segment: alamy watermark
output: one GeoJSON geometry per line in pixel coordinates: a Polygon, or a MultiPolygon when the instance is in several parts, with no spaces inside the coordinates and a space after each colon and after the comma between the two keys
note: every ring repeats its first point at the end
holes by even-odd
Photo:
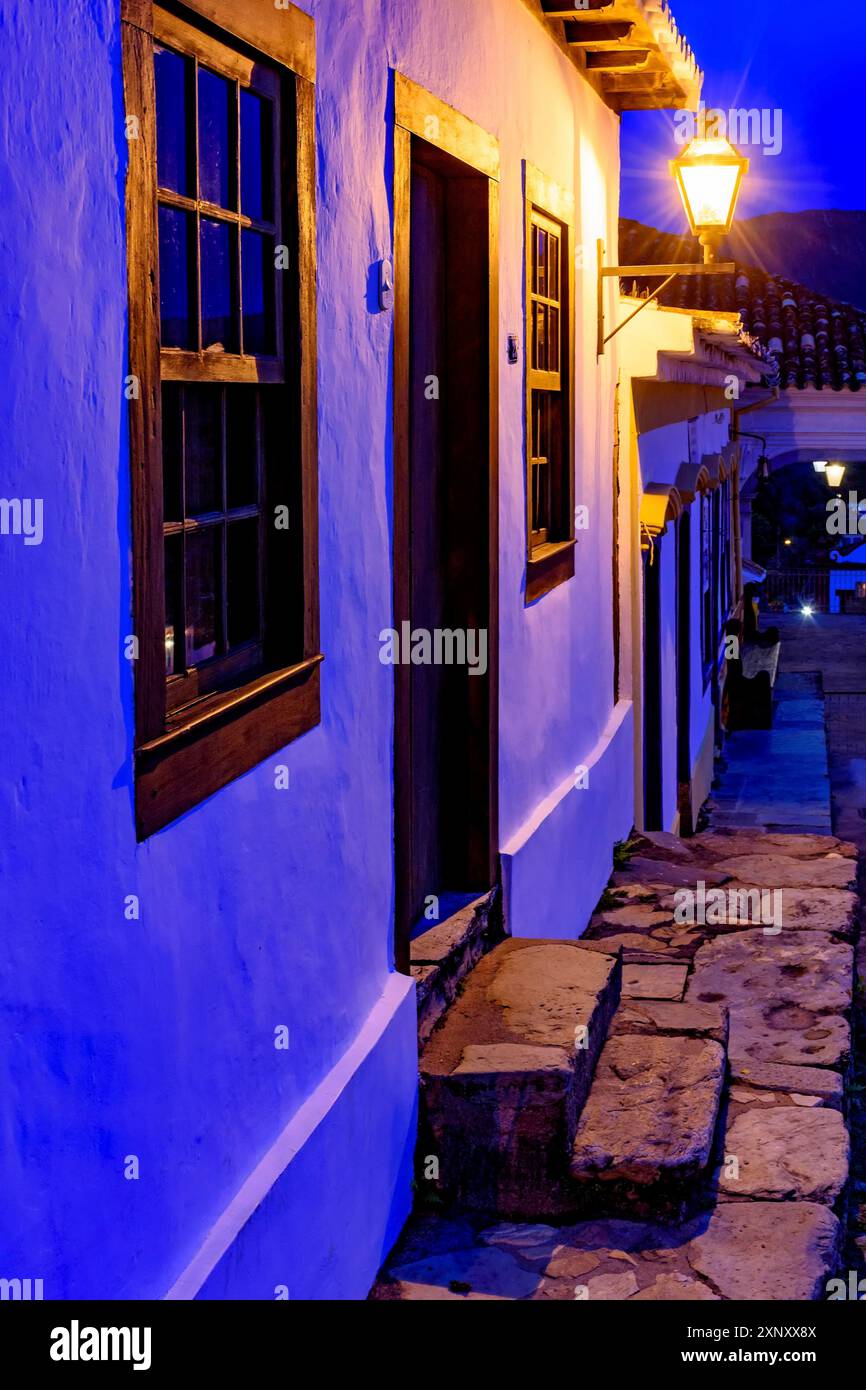
{"type": "Polygon", "coordinates": [[[841,495],[828,500],[826,504],[827,517],[826,526],[827,533],[831,535],[866,536],[866,498],[860,499],[855,491],[849,491],[847,500],[841,495]]]}
{"type": "Polygon", "coordinates": [[[0,498],[0,536],[12,535],[18,537],[23,537],[25,546],[41,545],[43,538],[43,499],[0,498]]]}
{"type": "Polygon", "coordinates": [[[696,112],[681,110],[674,114],[675,138],[678,144],[685,145],[695,138],[726,138],[738,148],[749,146],[759,148],[767,156],[778,156],[783,150],[783,114],[780,108],[733,108],[726,111],[716,108],[708,108],[702,100],[696,112]]]}
{"type": "Polygon", "coordinates": [[[379,659],[382,665],[448,665],[467,666],[469,675],[482,676],[486,674],[488,661],[488,635],[486,629],[438,629],[412,628],[410,621],[403,621],[399,632],[393,628],[383,629],[379,634],[379,659]]]}
{"type": "Polygon", "coordinates": [[[673,920],[676,925],[734,926],[739,925],[762,926],[766,935],[778,935],[783,926],[783,894],[781,889],[739,888],[724,889],[716,887],[708,889],[701,879],[694,890],[686,888],[678,889],[674,895],[675,910],[673,920]]]}

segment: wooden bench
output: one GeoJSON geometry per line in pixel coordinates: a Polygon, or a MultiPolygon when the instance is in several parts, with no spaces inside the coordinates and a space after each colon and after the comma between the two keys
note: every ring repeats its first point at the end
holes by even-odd
{"type": "Polygon", "coordinates": [[[727,637],[736,636],[739,643],[739,656],[728,657],[724,699],[724,723],[728,732],[750,729],[768,729],[772,728],[773,690],[778,672],[781,644],[778,637],[774,643],[742,642],[742,624],[737,620],[730,620],[725,629],[727,637]]]}

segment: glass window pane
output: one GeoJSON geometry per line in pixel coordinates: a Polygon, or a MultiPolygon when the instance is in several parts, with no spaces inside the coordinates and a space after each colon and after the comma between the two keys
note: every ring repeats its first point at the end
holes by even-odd
{"type": "Polygon", "coordinates": [[[202,348],[219,348],[228,352],[237,352],[238,344],[235,284],[236,280],[236,231],[226,223],[201,218],[201,288],[202,310],[202,348]]]}
{"type": "Polygon", "coordinates": [[[548,297],[552,299],[558,300],[560,296],[559,287],[559,263],[560,239],[551,235],[548,239],[549,280],[548,297]]]}
{"type": "Polygon", "coordinates": [[[535,320],[536,366],[538,370],[544,371],[548,370],[547,342],[547,305],[535,303],[535,320]]]}
{"type": "Polygon", "coordinates": [[[228,524],[227,551],[228,643],[230,648],[259,637],[259,519],[255,518],[228,524]]]}
{"type": "Polygon", "coordinates": [[[274,355],[276,351],[275,334],[275,242],[273,237],[264,236],[254,231],[244,230],[242,234],[242,281],[244,350],[245,354],[274,355]]]}
{"type": "Polygon", "coordinates": [[[548,370],[555,372],[559,371],[559,310],[550,306],[548,313],[548,370]]]}
{"type": "Polygon", "coordinates": [[[165,546],[165,666],[166,676],[184,671],[184,650],[182,608],[182,568],[183,540],[181,534],[166,537],[165,546]]]}
{"type": "Polygon", "coordinates": [[[258,389],[251,386],[235,386],[228,388],[226,404],[227,453],[226,460],[227,482],[227,505],[230,509],[257,504],[258,499],[257,438],[256,424],[258,389]]]}
{"type": "Polygon", "coordinates": [[[189,666],[201,663],[216,655],[218,648],[219,614],[220,608],[221,526],[216,525],[188,533],[186,537],[186,637],[187,659],[189,666]]]}
{"type": "Polygon", "coordinates": [[[537,281],[536,292],[543,296],[547,296],[547,235],[544,229],[538,227],[538,248],[537,281]]]}
{"type": "Polygon", "coordinates": [[[235,182],[236,90],[235,84],[203,68],[199,68],[199,198],[227,209],[236,210],[235,182]]]}
{"type": "Polygon", "coordinates": [[[241,211],[253,220],[268,221],[273,220],[273,107],[271,102],[250,91],[243,90],[240,97],[241,143],[241,211]]]}
{"type": "Polygon", "coordinates": [[[185,458],[186,514],[187,518],[222,510],[221,456],[222,414],[222,386],[196,384],[185,386],[185,458]]]}
{"type": "Polygon", "coordinates": [[[194,268],[194,234],[192,224],[192,215],[169,207],[159,206],[159,259],[160,281],[161,337],[162,346],[189,349],[195,349],[194,268]]]}
{"type": "Polygon", "coordinates": [[[169,522],[183,520],[182,486],[182,420],[179,385],[175,383],[164,383],[162,387],[162,440],[164,521],[169,522]]]}
{"type": "Polygon", "coordinates": [[[190,157],[190,124],[187,116],[191,109],[192,67],[190,60],[175,52],[157,46],[154,51],[156,96],[157,152],[157,169],[159,186],[188,196],[195,196],[193,161],[190,157]]]}

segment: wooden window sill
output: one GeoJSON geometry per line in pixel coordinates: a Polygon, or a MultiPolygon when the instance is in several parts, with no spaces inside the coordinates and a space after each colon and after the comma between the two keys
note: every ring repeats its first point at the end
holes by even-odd
{"type": "Polygon", "coordinates": [[[170,714],[165,733],[136,749],[136,822],[139,841],[150,836],[312,728],[320,722],[320,654],[287,668],[264,675],[235,690],[214,695],[170,714]]]}
{"type": "Polygon", "coordinates": [[[527,558],[526,592],[525,603],[530,604],[574,576],[576,539],[560,542],[548,543],[533,550],[527,558]]]}

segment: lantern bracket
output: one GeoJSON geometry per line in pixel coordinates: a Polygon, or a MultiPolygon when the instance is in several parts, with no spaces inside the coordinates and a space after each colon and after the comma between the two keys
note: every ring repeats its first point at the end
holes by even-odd
{"type": "Polygon", "coordinates": [[[702,263],[675,263],[671,264],[611,266],[605,265],[605,245],[602,239],[597,242],[598,250],[598,327],[597,354],[599,358],[604,355],[606,345],[650,304],[655,301],[674,279],[681,275],[732,274],[737,269],[734,262],[718,262],[712,259],[713,249],[710,245],[704,244],[706,260],[702,263]],[[621,323],[605,335],[604,292],[605,280],[609,278],[630,278],[655,278],[664,277],[662,284],[651,294],[621,323]]]}

